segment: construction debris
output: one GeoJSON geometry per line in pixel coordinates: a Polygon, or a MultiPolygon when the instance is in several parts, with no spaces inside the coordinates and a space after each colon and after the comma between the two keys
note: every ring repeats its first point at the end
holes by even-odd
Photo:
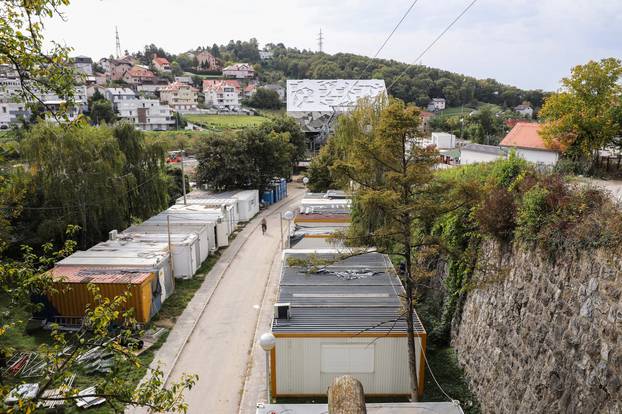
{"type": "Polygon", "coordinates": [[[8,404],[14,404],[21,400],[27,400],[35,398],[38,392],[39,388],[39,384],[35,383],[24,383],[26,384],[21,384],[11,390],[5,401],[8,404]]]}
{"type": "Polygon", "coordinates": [[[78,393],[79,398],[76,399],[76,405],[81,408],[89,408],[94,406],[99,405],[106,401],[106,399],[102,397],[92,396],[88,396],[96,393],[96,389],[93,385],[84,389],[78,393]]]}
{"type": "Polygon", "coordinates": [[[52,408],[65,405],[66,399],[61,399],[71,388],[75,379],[77,375],[73,374],[59,388],[55,389],[50,389],[43,392],[39,406],[46,408],[52,408]]]}

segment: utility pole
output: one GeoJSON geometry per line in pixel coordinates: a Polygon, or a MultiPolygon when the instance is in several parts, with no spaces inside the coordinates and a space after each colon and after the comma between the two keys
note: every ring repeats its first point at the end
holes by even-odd
{"type": "Polygon", "coordinates": [[[324,41],[322,30],[320,29],[318,37],[319,53],[323,52],[323,39],[324,41]]]}
{"type": "Polygon", "coordinates": [[[115,25],[116,43],[116,55],[117,59],[119,59],[121,54],[121,49],[119,36],[118,31],[117,25],[116,27],[115,25]]]}
{"type": "Polygon", "coordinates": [[[174,282],[174,273],[173,260],[173,256],[171,244],[171,240],[170,221],[170,215],[167,215],[167,229],[168,241],[169,261],[169,265],[172,277],[174,282]]]}
{"type": "Polygon", "coordinates": [[[186,194],[185,180],[184,165],[184,151],[182,148],[181,153],[181,167],[182,183],[182,187],[183,195],[184,205],[187,205],[186,194]]]}

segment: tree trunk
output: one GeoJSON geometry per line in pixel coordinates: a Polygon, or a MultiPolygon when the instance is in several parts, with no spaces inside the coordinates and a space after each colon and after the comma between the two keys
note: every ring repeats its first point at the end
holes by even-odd
{"type": "Polygon", "coordinates": [[[417,374],[415,338],[414,332],[413,311],[414,306],[413,301],[413,283],[410,272],[410,269],[407,265],[407,273],[405,282],[406,304],[407,334],[408,353],[409,371],[411,394],[411,400],[414,402],[418,401],[418,379],[417,374]]]}
{"type": "Polygon", "coordinates": [[[362,384],[352,376],[346,375],[338,377],[333,380],[332,384],[328,389],[328,414],[366,414],[365,398],[362,384]]]}

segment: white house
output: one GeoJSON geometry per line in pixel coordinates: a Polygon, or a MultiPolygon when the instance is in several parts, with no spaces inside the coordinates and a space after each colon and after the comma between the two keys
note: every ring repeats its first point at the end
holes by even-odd
{"type": "Polygon", "coordinates": [[[456,147],[456,136],[452,134],[443,132],[431,132],[431,143],[438,149],[451,149],[456,147]]]}
{"type": "Polygon", "coordinates": [[[265,60],[270,59],[273,57],[273,53],[272,51],[268,51],[262,50],[264,51],[259,51],[259,55],[261,60],[265,60]]]}
{"type": "Polygon", "coordinates": [[[478,144],[471,143],[473,144],[466,144],[460,148],[460,164],[464,165],[496,161],[507,157],[507,151],[497,146],[478,144]]]}
{"type": "Polygon", "coordinates": [[[240,108],[239,92],[234,85],[227,81],[206,81],[203,82],[203,90],[205,97],[205,104],[217,107],[236,108],[240,108]]]}
{"type": "Polygon", "coordinates": [[[224,77],[230,77],[238,79],[251,79],[255,77],[255,71],[252,65],[247,63],[237,63],[232,65],[225,67],[222,72],[224,77]]]}
{"type": "Polygon", "coordinates": [[[176,110],[192,110],[197,108],[198,102],[197,94],[198,90],[192,86],[181,82],[174,82],[160,89],[160,101],[167,104],[176,110]]]}
{"type": "Polygon", "coordinates": [[[526,102],[522,104],[515,107],[514,106],[514,111],[519,113],[522,116],[528,118],[532,118],[533,116],[533,109],[529,103],[526,102]]]}
{"type": "Polygon", "coordinates": [[[117,103],[130,100],[136,100],[137,98],[136,93],[132,89],[126,88],[106,88],[104,91],[104,97],[112,103],[114,108],[118,109],[117,103]]]}
{"type": "MultiPolygon", "coordinates": [[[[290,396],[303,397],[322,396],[335,377],[350,375],[361,381],[365,393],[389,396],[409,396],[410,390],[407,337],[407,323],[400,298],[405,292],[388,256],[373,252],[340,259],[338,250],[291,249],[284,251],[278,301],[274,306],[272,330],[276,343],[270,355],[271,373],[271,394],[277,398],[290,396]],[[311,255],[320,259],[328,260],[330,264],[315,272],[298,263],[297,259],[308,260],[311,255]]],[[[414,313],[415,354],[417,389],[421,397],[423,393],[425,369],[424,353],[427,335],[416,313],[414,313]]]]}
{"type": "Polygon", "coordinates": [[[2,76],[0,79],[0,98],[6,98],[13,97],[21,95],[22,91],[21,82],[19,77],[7,76],[2,76]]]}
{"type": "Polygon", "coordinates": [[[72,58],[74,67],[75,67],[76,71],[88,76],[92,76],[93,72],[92,68],[93,62],[91,58],[87,56],[77,56],[72,58]]]}
{"type": "Polygon", "coordinates": [[[26,119],[30,116],[30,111],[27,109],[25,104],[21,102],[0,102],[0,128],[5,129],[12,125],[16,124],[19,120],[22,117],[26,119]]]}
{"type": "Polygon", "coordinates": [[[518,122],[500,143],[500,147],[506,148],[507,150],[514,149],[518,155],[528,161],[538,164],[547,165],[551,166],[556,164],[559,158],[559,151],[555,143],[551,147],[547,146],[540,135],[542,125],[536,123],[518,122]]]}
{"type": "Polygon", "coordinates": [[[161,72],[171,72],[171,68],[170,63],[165,57],[158,57],[158,56],[154,54],[154,56],[152,60],[152,64],[154,65],[155,69],[161,72]]]}
{"type": "Polygon", "coordinates": [[[122,119],[134,124],[137,129],[144,130],[166,130],[170,129],[174,126],[175,122],[172,114],[172,110],[169,106],[163,105],[156,99],[130,99],[128,100],[122,100],[117,103],[118,116],[122,119]]]}
{"type": "Polygon", "coordinates": [[[433,98],[429,103],[427,107],[428,111],[436,112],[437,111],[444,110],[446,106],[446,102],[444,98],[433,98]]]}

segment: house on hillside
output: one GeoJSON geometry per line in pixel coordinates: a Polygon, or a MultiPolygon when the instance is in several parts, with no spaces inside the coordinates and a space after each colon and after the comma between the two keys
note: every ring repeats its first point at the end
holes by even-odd
{"type": "Polygon", "coordinates": [[[255,71],[252,65],[247,63],[237,63],[232,65],[225,67],[222,72],[224,77],[229,77],[239,79],[251,79],[255,77],[255,71]]]}
{"type": "Polygon", "coordinates": [[[87,56],[81,56],[77,56],[72,58],[73,64],[76,71],[88,76],[92,76],[93,72],[92,68],[93,62],[91,58],[87,56]]]}
{"type": "Polygon", "coordinates": [[[31,113],[30,111],[23,102],[0,102],[0,128],[4,129],[12,125],[16,124],[22,119],[28,119],[31,113]]]}
{"type": "Polygon", "coordinates": [[[108,62],[108,66],[109,68],[108,72],[110,80],[117,81],[122,80],[126,72],[130,70],[134,65],[130,59],[126,57],[121,59],[113,59],[108,62]]]}
{"type": "Polygon", "coordinates": [[[251,83],[245,87],[243,92],[244,98],[248,98],[252,97],[255,93],[257,88],[255,84],[251,83]]]}
{"type": "Polygon", "coordinates": [[[198,65],[197,69],[201,70],[214,71],[219,71],[222,67],[218,59],[211,54],[210,52],[206,51],[201,51],[195,55],[198,65]]]}
{"type": "Polygon", "coordinates": [[[118,103],[120,102],[137,99],[136,93],[132,89],[126,88],[106,88],[104,91],[105,98],[111,102],[115,110],[118,110],[118,103]]]}
{"type": "Polygon", "coordinates": [[[515,125],[500,143],[499,146],[508,150],[513,149],[516,151],[517,155],[526,160],[533,163],[551,166],[556,164],[559,158],[559,150],[555,144],[551,147],[546,145],[540,134],[542,128],[542,124],[521,122],[515,125]]]}
{"type": "Polygon", "coordinates": [[[161,72],[171,72],[171,68],[170,63],[166,58],[162,57],[158,57],[158,56],[154,54],[154,56],[152,60],[153,66],[154,64],[155,69],[161,72]]]}
{"type": "Polygon", "coordinates": [[[192,86],[181,82],[174,82],[165,87],[160,90],[160,101],[168,105],[177,111],[182,110],[192,110],[196,109],[198,104],[197,95],[198,90],[192,86]]]}
{"type": "Polygon", "coordinates": [[[428,103],[427,110],[431,112],[435,112],[444,110],[446,106],[446,102],[444,98],[434,98],[428,103]]]}
{"type": "Polygon", "coordinates": [[[276,84],[269,84],[261,86],[261,88],[267,89],[275,91],[279,95],[279,99],[283,102],[287,101],[286,100],[286,91],[284,87],[280,85],[276,84]]]}
{"type": "Polygon", "coordinates": [[[155,74],[145,67],[136,65],[124,73],[123,80],[127,83],[133,85],[139,85],[147,82],[151,82],[156,78],[155,74]]]}
{"type": "Polygon", "coordinates": [[[205,104],[215,107],[220,107],[232,109],[236,109],[240,107],[240,86],[237,81],[223,80],[203,80],[203,91],[205,98],[205,104]]]}
{"type": "Polygon", "coordinates": [[[462,146],[460,149],[460,156],[459,161],[461,165],[465,165],[479,163],[490,162],[506,158],[508,153],[507,150],[498,146],[470,143],[462,146]]]}
{"type": "Polygon", "coordinates": [[[173,117],[171,108],[167,105],[163,105],[156,99],[129,99],[127,100],[122,100],[117,103],[117,109],[119,118],[133,124],[137,129],[144,130],[165,130],[172,129],[175,124],[175,120],[173,117]]]}
{"type": "Polygon", "coordinates": [[[272,58],[273,56],[273,52],[271,51],[267,51],[263,50],[258,52],[261,60],[267,60],[272,58]]]}
{"type": "Polygon", "coordinates": [[[515,112],[517,112],[522,116],[526,118],[532,118],[533,116],[533,108],[532,108],[530,103],[526,102],[523,102],[523,103],[513,108],[515,112]]]}

